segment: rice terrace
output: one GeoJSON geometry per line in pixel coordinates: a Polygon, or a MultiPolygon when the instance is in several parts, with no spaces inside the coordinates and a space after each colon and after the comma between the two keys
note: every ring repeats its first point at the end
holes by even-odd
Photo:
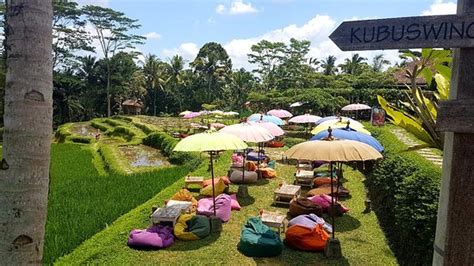
{"type": "Polygon", "coordinates": [[[8,0],[0,3],[2,32],[0,67],[1,98],[0,229],[0,264],[101,265],[474,265],[474,244],[473,151],[474,145],[473,52],[474,0],[424,0],[409,4],[398,1],[386,1],[381,9],[379,1],[285,1],[229,0],[221,1],[67,0],[8,0]]]}

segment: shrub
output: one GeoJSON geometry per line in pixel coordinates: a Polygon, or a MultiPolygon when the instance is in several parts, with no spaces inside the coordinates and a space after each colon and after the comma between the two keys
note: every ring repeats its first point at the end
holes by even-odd
{"type": "Polygon", "coordinates": [[[56,129],[55,137],[58,143],[63,143],[65,142],[67,137],[71,135],[70,131],[69,130],[72,125],[71,123],[67,123],[58,127],[57,131],[56,129]]]}
{"type": "Polygon", "coordinates": [[[183,165],[187,165],[190,169],[195,169],[200,163],[202,161],[198,155],[194,153],[180,152],[173,152],[173,148],[175,147],[178,142],[178,140],[164,132],[157,132],[149,134],[146,138],[143,139],[143,144],[149,146],[153,147],[160,150],[163,155],[169,157],[169,161],[174,164],[183,165]]]}
{"type": "Polygon", "coordinates": [[[117,115],[112,118],[117,119],[119,119],[124,120],[130,122],[134,121],[133,120],[133,118],[121,115],[117,115]]]}
{"type": "Polygon", "coordinates": [[[367,174],[366,184],[374,209],[390,243],[391,247],[401,264],[419,265],[424,264],[431,264],[432,256],[432,250],[436,227],[436,221],[441,173],[441,169],[414,152],[406,152],[406,145],[399,141],[397,137],[390,132],[389,128],[377,128],[369,127],[385,149],[384,159],[376,163],[374,170],[367,174]]]}
{"type": "Polygon", "coordinates": [[[133,130],[127,127],[123,126],[118,126],[114,128],[114,130],[109,134],[113,136],[118,136],[122,137],[128,141],[131,141],[132,139],[136,134],[133,130]]]}
{"type": "Polygon", "coordinates": [[[306,139],[298,138],[294,138],[288,137],[284,139],[285,146],[289,148],[295,145],[306,141],[306,139]]]}
{"type": "Polygon", "coordinates": [[[4,127],[3,129],[3,127],[0,127],[0,142],[4,141],[3,140],[4,127]]]}
{"type": "Polygon", "coordinates": [[[93,142],[94,140],[94,138],[86,136],[69,136],[65,138],[67,139],[65,140],[77,143],[81,143],[88,144],[93,142]]]}
{"type": "Polygon", "coordinates": [[[110,125],[115,127],[118,126],[122,126],[126,125],[125,123],[114,119],[110,119],[108,118],[104,120],[104,122],[110,125]]]}
{"type": "Polygon", "coordinates": [[[90,124],[91,124],[91,126],[102,131],[107,132],[111,129],[109,126],[101,122],[96,120],[92,120],[90,124]]]}
{"type": "Polygon", "coordinates": [[[312,134],[308,131],[304,131],[304,129],[300,131],[286,131],[286,136],[290,138],[297,138],[306,139],[312,134]]]}
{"type": "Polygon", "coordinates": [[[155,130],[148,125],[138,122],[133,122],[133,125],[138,128],[142,130],[145,134],[149,134],[155,130]]]}

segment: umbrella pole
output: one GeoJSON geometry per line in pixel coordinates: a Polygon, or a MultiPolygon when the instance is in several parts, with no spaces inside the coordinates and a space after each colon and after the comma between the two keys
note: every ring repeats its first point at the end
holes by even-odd
{"type": "Polygon", "coordinates": [[[246,150],[245,148],[243,154],[243,158],[242,173],[242,181],[244,184],[245,170],[245,162],[246,154],[246,150]]]}
{"type": "Polygon", "coordinates": [[[334,163],[330,162],[330,167],[331,185],[331,211],[332,229],[332,237],[334,240],[335,236],[335,212],[334,208],[335,206],[334,193],[333,184],[332,186],[333,178],[333,164],[334,163]]]}
{"type": "Polygon", "coordinates": [[[209,152],[210,156],[210,160],[211,172],[212,186],[213,204],[213,208],[214,216],[216,216],[216,210],[215,189],[214,178],[213,161],[213,151],[211,151],[209,152]]]}

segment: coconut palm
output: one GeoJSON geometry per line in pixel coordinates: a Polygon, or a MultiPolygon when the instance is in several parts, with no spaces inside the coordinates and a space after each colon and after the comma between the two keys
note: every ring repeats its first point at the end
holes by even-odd
{"type": "Polygon", "coordinates": [[[344,73],[354,75],[359,75],[362,70],[362,65],[365,64],[366,58],[362,57],[359,54],[355,53],[357,54],[353,54],[351,58],[346,58],[343,64],[339,65],[339,66],[344,73]]]}
{"type": "Polygon", "coordinates": [[[145,58],[143,69],[144,74],[148,90],[153,92],[153,115],[156,116],[156,99],[158,90],[165,91],[164,86],[169,80],[168,74],[169,70],[169,65],[157,58],[156,55],[149,54],[145,58]]]}
{"type": "Polygon", "coordinates": [[[372,65],[372,69],[377,72],[378,72],[382,71],[383,67],[390,64],[390,61],[386,59],[385,59],[383,54],[379,54],[375,56],[374,56],[372,65]]]}
{"type": "Polygon", "coordinates": [[[183,96],[180,89],[183,84],[183,71],[185,63],[185,61],[183,57],[179,55],[176,55],[169,59],[169,81],[171,90],[177,101],[178,102],[180,111],[182,111],[182,104],[183,96]]]}
{"type": "Polygon", "coordinates": [[[52,67],[52,1],[34,0],[8,0],[6,4],[6,18],[9,29],[6,33],[6,60],[8,68],[6,74],[4,127],[3,142],[3,157],[0,174],[0,251],[1,263],[7,265],[41,264],[43,249],[45,225],[47,212],[50,157],[50,153],[52,129],[52,92],[53,88],[52,67]]]}
{"type": "Polygon", "coordinates": [[[336,67],[335,65],[336,61],[336,57],[332,55],[329,55],[326,59],[322,60],[321,65],[321,66],[323,69],[323,74],[328,75],[334,75],[336,71],[336,67]]]}

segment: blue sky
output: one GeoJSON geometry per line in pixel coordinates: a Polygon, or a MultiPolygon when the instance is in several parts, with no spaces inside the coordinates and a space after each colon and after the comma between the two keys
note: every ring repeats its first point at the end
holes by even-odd
{"type": "MultiPolygon", "coordinates": [[[[239,67],[252,68],[248,63],[246,55],[249,51],[251,45],[262,39],[287,42],[291,37],[299,39],[306,39],[312,42],[310,57],[323,58],[330,54],[336,55],[339,61],[352,54],[340,51],[327,37],[342,21],[352,19],[378,18],[444,14],[454,13],[456,5],[454,0],[302,0],[200,0],[78,0],[82,4],[93,4],[105,6],[124,12],[130,18],[138,19],[142,27],[137,33],[149,37],[143,46],[137,47],[142,53],[153,53],[164,59],[168,58],[175,54],[180,54],[189,61],[193,60],[200,47],[207,42],[214,41],[221,43],[227,51],[231,57],[235,68],[239,67]]],[[[383,51],[386,57],[393,61],[397,59],[397,51],[383,51]]],[[[382,51],[360,53],[369,58],[382,51]]]]}

